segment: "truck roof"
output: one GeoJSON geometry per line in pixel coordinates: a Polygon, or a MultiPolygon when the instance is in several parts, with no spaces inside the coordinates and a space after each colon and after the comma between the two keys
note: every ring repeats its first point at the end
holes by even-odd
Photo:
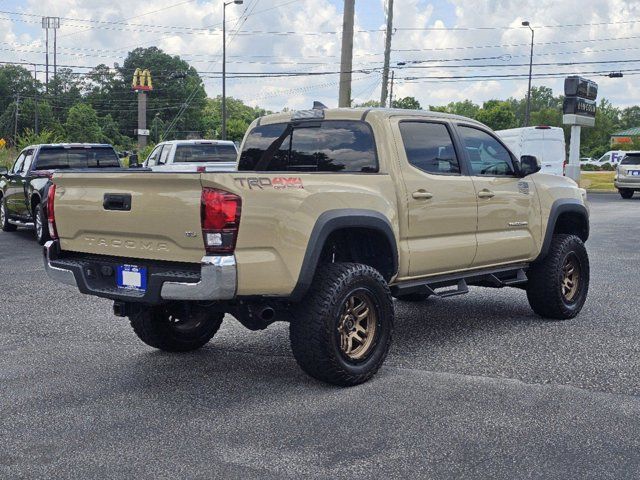
{"type": "Polygon", "coordinates": [[[95,148],[93,147],[102,148],[112,148],[114,147],[110,144],[86,143],[53,143],[49,144],[35,144],[25,147],[25,149],[36,148],[41,147],[39,148],[46,147],[56,147],[71,148],[75,147],[90,148],[95,148]]]}
{"type": "Polygon", "coordinates": [[[206,144],[229,145],[234,145],[233,141],[226,140],[208,139],[197,139],[193,140],[172,140],[159,142],[163,144],[180,145],[187,145],[206,144]]]}
{"type": "MultiPolygon", "coordinates": [[[[324,112],[324,118],[328,120],[364,120],[365,118],[372,117],[379,119],[402,115],[403,116],[412,116],[427,117],[435,119],[459,120],[479,125],[486,126],[480,122],[466,117],[457,115],[432,111],[385,108],[359,108],[329,108],[322,110],[316,110],[324,112]]],[[[259,124],[267,124],[289,122],[294,115],[313,111],[312,109],[277,113],[264,116],[258,119],[259,124]]]]}

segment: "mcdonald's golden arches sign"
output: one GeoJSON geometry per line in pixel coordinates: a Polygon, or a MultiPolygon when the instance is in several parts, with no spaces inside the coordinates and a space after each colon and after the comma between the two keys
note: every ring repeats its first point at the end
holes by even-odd
{"type": "Polygon", "coordinates": [[[151,75],[148,69],[143,69],[137,68],[135,71],[133,76],[132,87],[133,90],[144,91],[149,91],[153,90],[151,75]]]}

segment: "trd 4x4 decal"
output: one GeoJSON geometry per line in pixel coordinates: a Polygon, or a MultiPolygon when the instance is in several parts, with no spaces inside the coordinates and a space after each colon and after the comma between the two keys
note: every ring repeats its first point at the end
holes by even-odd
{"type": "Polygon", "coordinates": [[[265,177],[234,177],[234,181],[240,184],[240,187],[252,189],[260,189],[271,188],[279,190],[286,189],[302,189],[304,188],[302,180],[300,177],[277,177],[273,178],[265,177]]]}

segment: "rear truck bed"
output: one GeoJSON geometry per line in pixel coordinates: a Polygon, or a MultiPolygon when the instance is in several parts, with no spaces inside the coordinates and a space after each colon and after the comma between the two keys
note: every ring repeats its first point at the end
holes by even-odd
{"type": "Polygon", "coordinates": [[[389,237],[393,237],[392,225],[397,214],[393,184],[389,176],[345,174],[259,174],[249,172],[209,173],[169,173],[139,171],[97,173],[91,176],[70,173],[54,174],[55,188],[52,192],[54,237],[44,248],[45,265],[49,274],[57,280],[77,287],[81,292],[120,301],[158,304],[168,300],[214,301],[256,296],[288,298],[294,293],[301,296],[310,283],[321,248],[322,233],[317,226],[334,222],[331,212],[349,213],[353,222],[361,210],[380,212],[375,220],[389,225],[389,237]],[[302,267],[305,262],[314,267],[302,267]]]}

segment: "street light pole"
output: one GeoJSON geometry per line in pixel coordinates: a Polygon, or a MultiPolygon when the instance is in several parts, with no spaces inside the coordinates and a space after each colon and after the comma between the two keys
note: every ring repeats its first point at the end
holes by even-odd
{"type": "Polygon", "coordinates": [[[521,26],[525,26],[529,28],[531,32],[531,42],[530,61],[529,70],[528,85],[527,98],[525,118],[525,127],[529,125],[530,117],[531,88],[532,74],[533,49],[534,47],[534,29],[530,25],[530,21],[523,21],[521,26]]]}
{"type": "Polygon", "coordinates": [[[243,0],[235,0],[228,2],[223,2],[223,50],[222,73],[222,139],[226,140],[227,136],[226,121],[226,50],[226,7],[231,4],[239,5],[243,4],[243,0]]]}

